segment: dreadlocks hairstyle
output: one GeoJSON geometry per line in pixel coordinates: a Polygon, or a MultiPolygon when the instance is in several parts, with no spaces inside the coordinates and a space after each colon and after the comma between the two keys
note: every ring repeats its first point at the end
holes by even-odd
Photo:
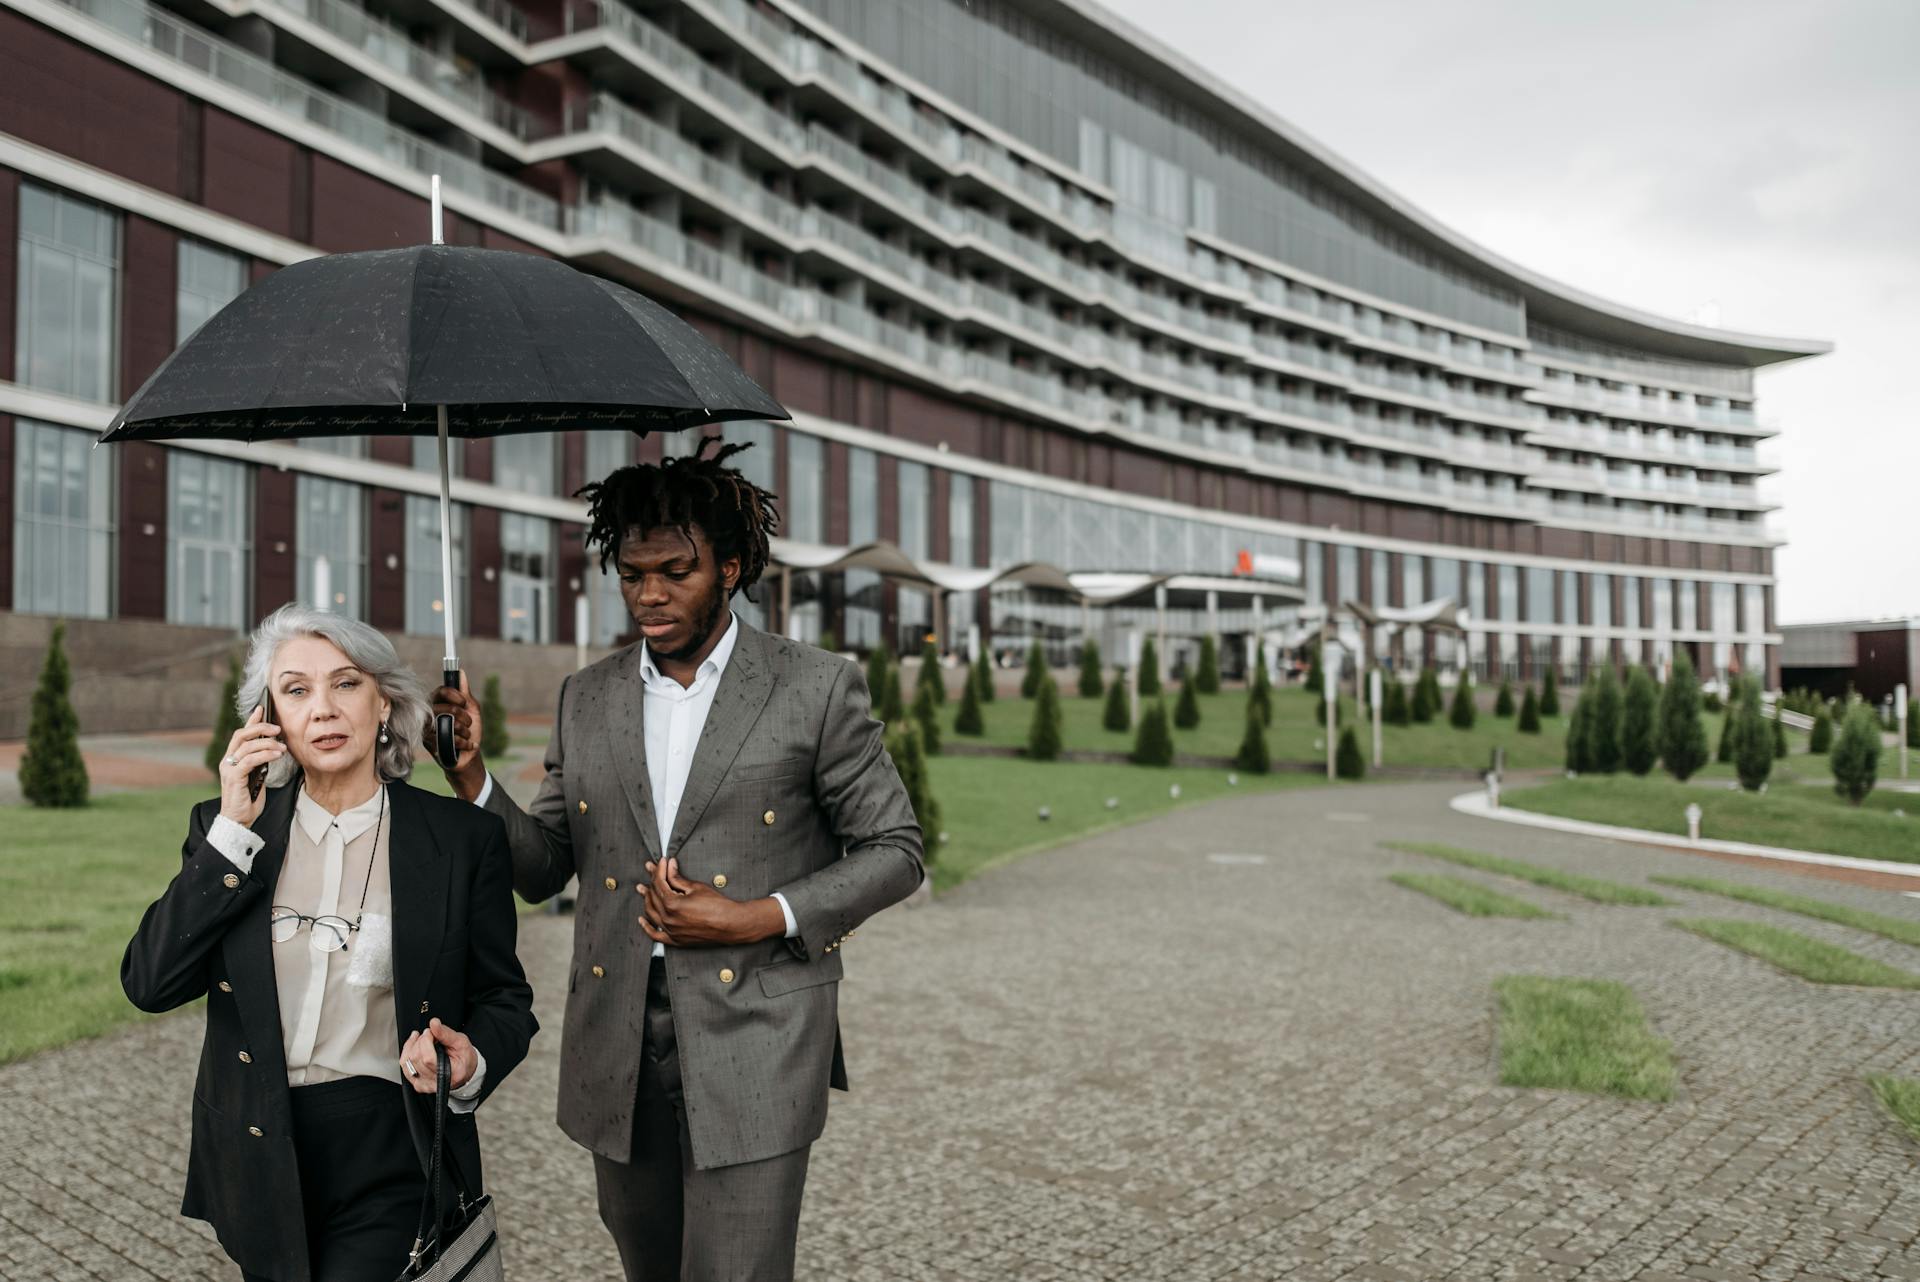
{"type": "Polygon", "coordinates": [[[725,466],[727,460],[752,446],[752,442],[722,443],[720,436],[708,436],[691,455],[668,458],[662,463],[621,466],[602,481],[590,482],[575,493],[588,501],[589,521],[584,543],[599,548],[600,567],[604,573],[629,530],[648,531],[670,526],[678,529],[691,545],[691,530],[696,526],[706,534],[720,562],[738,556],[742,567],[736,590],[745,591],[759,580],[769,560],[769,538],[780,527],[776,496],[750,483],[737,468],[725,466]]]}

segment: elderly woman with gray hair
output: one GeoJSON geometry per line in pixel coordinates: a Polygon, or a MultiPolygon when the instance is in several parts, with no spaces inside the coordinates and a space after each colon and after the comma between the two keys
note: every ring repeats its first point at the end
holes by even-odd
{"type": "Polygon", "coordinates": [[[523,1058],[536,1028],[529,987],[515,953],[516,915],[503,822],[485,809],[416,789],[407,782],[429,710],[421,684],[378,630],[331,613],[288,604],[255,630],[238,701],[246,723],[233,735],[220,768],[220,796],[193,807],[180,871],[145,915],[122,960],[122,986],[138,1008],[158,1013],[207,996],[207,1026],[192,1107],[192,1144],[182,1214],[209,1221],[245,1277],[300,1282],[394,1278],[406,1264],[424,1194],[423,1144],[432,1124],[411,1102],[436,1090],[438,1048],[450,1059],[453,1113],[445,1140],[458,1186],[477,1196],[483,1188],[475,1110],[523,1058]]]}

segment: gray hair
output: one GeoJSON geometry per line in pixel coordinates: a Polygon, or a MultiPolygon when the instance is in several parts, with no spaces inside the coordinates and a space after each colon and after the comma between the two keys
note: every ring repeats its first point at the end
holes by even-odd
{"type": "MultiPolygon", "coordinates": [[[[375,747],[376,771],[383,782],[408,779],[430,710],[423,682],[401,661],[390,639],[369,624],[298,603],[287,603],[262,620],[251,635],[250,648],[236,699],[236,710],[244,720],[267,693],[273,659],[283,645],[299,637],[316,637],[332,643],[360,670],[368,675],[391,707],[387,722],[390,742],[375,747]]],[[[290,753],[269,767],[267,786],[278,786],[289,781],[297,767],[290,753]]]]}

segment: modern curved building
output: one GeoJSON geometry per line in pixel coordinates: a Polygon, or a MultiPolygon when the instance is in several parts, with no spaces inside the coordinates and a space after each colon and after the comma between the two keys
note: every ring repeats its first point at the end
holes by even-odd
{"type": "MultiPolygon", "coordinates": [[[[397,631],[439,631],[430,452],[411,443],[86,448],[114,405],[214,308],[274,268],[312,254],[424,240],[429,173],[444,176],[452,241],[552,254],[668,299],[795,412],[791,425],[738,424],[750,470],[782,494],[797,564],[825,564],[828,549],[886,540],[923,564],[1176,575],[1175,631],[1282,629],[1328,603],[1405,610],[1447,599],[1466,611],[1465,635],[1410,627],[1377,639],[1383,654],[1533,678],[1552,665],[1571,680],[1605,657],[1658,662],[1685,646],[1707,672],[1777,670],[1773,567],[1752,376],[1758,368],[1827,351],[1826,343],[1746,335],[1653,317],[1550,281],[1466,240],[1176,53],[1083,0],[169,0],[0,0],[0,291],[16,301],[0,311],[0,602],[16,611],[230,629],[312,587],[325,556],[337,605],[397,631]]],[[[690,442],[573,433],[467,444],[458,485],[465,624],[475,636],[570,644],[579,594],[600,645],[624,630],[616,599],[580,550],[575,486],[619,463],[690,442]]],[[[794,574],[757,607],[776,627],[857,646],[977,627],[997,644],[1079,632],[1081,609],[1062,593],[1009,583],[934,603],[911,582],[851,569],[794,574]]],[[[1107,617],[1138,622],[1155,604],[1143,599],[1107,617]]]]}

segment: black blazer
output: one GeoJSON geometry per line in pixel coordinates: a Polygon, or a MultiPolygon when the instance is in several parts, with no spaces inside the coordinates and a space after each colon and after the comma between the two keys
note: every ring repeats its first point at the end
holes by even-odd
{"type": "MultiPolygon", "coordinates": [[[[309,1265],[269,926],[272,895],[287,847],[297,788],[273,788],[253,831],[266,841],[246,875],[205,840],[220,807],[217,798],[194,806],[180,872],[146,913],[122,960],[122,988],[138,1008],[155,1014],[207,996],[206,1030],[192,1107],[192,1142],[182,1214],[211,1222],[226,1252],[247,1272],[306,1282],[309,1265]]],[[[472,1038],[487,1062],[481,1099],[495,1091],[524,1057],[536,1027],[529,984],[515,953],[517,914],[502,821],[479,807],[396,782],[389,784],[391,893],[394,942],[395,1056],[409,1034],[435,1017],[472,1038]]],[[[469,1188],[482,1189],[479,1141],[472,1114],[451,1117],[447,1143],[469,1188]]],[[[406,1090],[417,1145],[430,1136],[430,1098],[406,1090]]]]}

